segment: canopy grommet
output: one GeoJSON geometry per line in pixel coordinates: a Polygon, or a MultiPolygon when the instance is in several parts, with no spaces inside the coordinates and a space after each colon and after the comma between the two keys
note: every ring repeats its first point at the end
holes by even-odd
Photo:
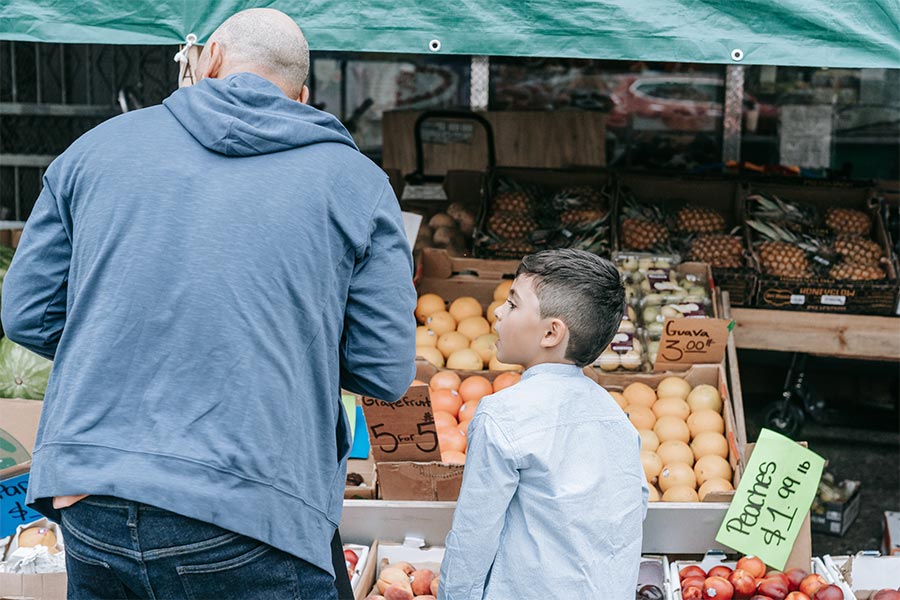
{"type": "Polygon", "coordinates": [[[436,39],[432,39],[429,43],[428,46],[430,51],[435,52],[439,52],[442,46],[442,44],[440,40],[436,39]]]}
{"type": "Polygon", "coordinates": [[[736,62],[742,61],[744,57],[744,53],[740,48],[736,48],[731,51],[731,59],[736,62]]]}

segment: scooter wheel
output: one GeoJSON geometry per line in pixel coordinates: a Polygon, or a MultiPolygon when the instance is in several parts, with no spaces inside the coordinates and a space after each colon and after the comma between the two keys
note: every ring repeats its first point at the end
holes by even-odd
{"type": "Polygon", "coordinates": [[[801,408],[793,404],[789,404],[785,407],[783,402],[774,402],[766,407],[764,422],[768,428],[772,429],[788,437],[792,437],[800,431],[804,423],[804,414],[801,408]]]}

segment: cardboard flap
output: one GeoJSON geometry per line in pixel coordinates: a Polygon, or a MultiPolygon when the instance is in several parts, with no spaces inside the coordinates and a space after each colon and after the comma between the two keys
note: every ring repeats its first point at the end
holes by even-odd
{"type": "Polygon", "coordinates": [[[441,460],[436,429],[427,385],[411,386],[403,397],[396,402],[390,403],[372,398],[364,397],[362,401],[365,417],[369,432],[373,456],[376,462],[391,461],[405,461],[428,462],[441,460]]]}
{"type": "Polygon", "coordinates": [[[724,319],[700,318],[684,318],[680,319],[666,319],[657,357],[654,367],[654,371],[675,370],[682,369],[694,364],[718,364],[724,360],[728,339],[732,325],[732,321],[724,319]]]}

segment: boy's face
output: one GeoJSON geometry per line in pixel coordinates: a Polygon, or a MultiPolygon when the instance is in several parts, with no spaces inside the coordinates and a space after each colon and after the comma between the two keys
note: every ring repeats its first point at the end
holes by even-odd
{"type": "Polygon", "coordinates": [[[541,342],[547,329],[545,320],[541,319],[539,301],[534,290],[532,277],[522,275],[516,278],[510,290],[507,301],[495,310],[496,321],[494,326],[499,338],[496,344],[498,360],[504,363],[522,365],[527,368],[532,364],[541,351],[541,342]]]}

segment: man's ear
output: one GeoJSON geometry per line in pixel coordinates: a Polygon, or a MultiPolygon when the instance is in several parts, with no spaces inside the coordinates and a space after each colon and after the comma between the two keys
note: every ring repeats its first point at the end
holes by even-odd
{"type": "Polygon", "coordinates": [[[309,100],[310,96],[310,91],[308,86],[304,85],[301,90],[300,96],[296,100],[303,104],[307,104],[309,100]]]}
{"type": "Polygon", "coordinates": [[[549,349],[559,346],[560,344],[567,343],[569,331],[564,322],[557,318],[554,318],[549,320],[546,326],[545,331],[540,343],[541,347],[549,349]]]}
{"type": "Polygon", "coordinates": [[[198,74],[198,81],[207,78],[218,78],[223,62],[223,53],[221,45],[216,41],[211,41],[207,50],[207,59],[205,64],[200,65],[200,71],[198,74]]]}

